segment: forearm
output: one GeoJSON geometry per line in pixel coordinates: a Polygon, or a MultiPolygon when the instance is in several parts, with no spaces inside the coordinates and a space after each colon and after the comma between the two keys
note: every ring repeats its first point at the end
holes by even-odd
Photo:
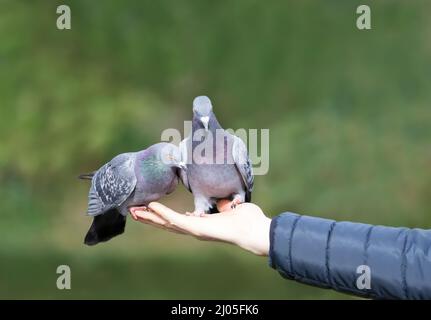
{"type": "Polygon", "coordinates": [[[331,220],[286,213],[272,219],[270,233],[270,264],[286,278],[321,287],[329,288],[362,296],[377,298],[431,298],[431,253],[429,249],[431,245],[431,231],[415,229],[383,227],[351,222],[336,222],[331,220]],[[365,268],[369,268],[370,288],[359,278],[364,276],[365,268]]]}

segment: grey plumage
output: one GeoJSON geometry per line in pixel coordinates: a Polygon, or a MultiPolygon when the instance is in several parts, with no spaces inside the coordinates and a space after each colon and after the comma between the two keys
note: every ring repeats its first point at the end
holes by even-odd
{"type": "Polygon", "coordinates": [[[178,148],[172,144],[166,143],[158,143],[142,151],[121,154],[117,156],[94,173],[79,176],[85,179],[91,179],[87,214],[94,217],[93,223],[85,238],[85,244],[92,245],[108,240],[124,231],[126,219],[129,207],[134,206],[144,206],[151,202],[159,199],[166,194],[173,192],[178,182],[178,171],[181,166],[181,156],[178,148]]]}
{"type": "Polygon", "coordinates": [[[103,166],[94,174],[89,194],[89,200],[87,214],[91,216],[96,216],[105,212],[113,208],[119,208],[121,213],[126,216],[127,214],[127,207],[123,205],[125,201],[132,193],[135,188],[137,180],[135,172],[135,168],[137,156],[138,153],[125,153],[117,156],[103,166]]]}
{"type": "Polygon", "coordinates": [[[235,164],[241,176],[246,187],[246,197],[245,201],[250,203],[251,199],[251,194],[254,184],[254,177],[252,167],[248,153],[247,149],[243,141],[237,136],[233,136],[233,140],[234,138],[232,153],[235,164]]]}
{"type": "Polygon", "coordinates": [[[181,171],[181,178],[184,185],[194,194],[195,214],[200,214],[204,212],[214,212],[217,200],[226,198],[233,201],[233,205],[245,202],[250,202],[254,181],[252,168],[245,144],[240,138],[233,135],[223,129],[218,122],[212,110],[212,104],[207,96],[196,97],[193,103],[193,112],[192,131],[191,135],[182,141],[180,145],[183,161],[187,163],[187,171],[181,171]]]}

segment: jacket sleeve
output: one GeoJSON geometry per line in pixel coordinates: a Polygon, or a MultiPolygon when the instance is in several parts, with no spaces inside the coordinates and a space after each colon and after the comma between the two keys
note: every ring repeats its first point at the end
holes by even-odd
{"type": "Polygon", "coordinates": [[[348,222],[338,222],[331,220],[288,213],[284,213],[274,218],[271,223],[269,262],[283,277],[304,283],[361,296],[380,299],[431,299],[431,230],[386,227],[348,222]]]}

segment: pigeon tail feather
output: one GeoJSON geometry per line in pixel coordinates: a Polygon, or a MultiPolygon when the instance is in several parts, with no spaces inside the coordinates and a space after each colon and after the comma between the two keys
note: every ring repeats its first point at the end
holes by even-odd
{"type": "Polygon", "coordinates": [[[93,172],[79,175],[78,178],[84,180],[92,180],[96,172],[96,171],[93,172]]]}
{"type": "Polygon", "coordinates": [[[107,208],[106,207],[104,211],[104,206],[100,198],[95,190],[91,189],[89,193],[89,198],[88,205],[87,214],[91,216],[95,216],[99,215],[104,212],[107,208]]]}
{"type": "Polygon", "coordinates": [[[126,217],[122,215],[117,209],[111,209],[103,214],[95,217],[92,224],[85,237],[84,243],[90,246],[95,245],[101,242],[105,242],[116,236],[121,234],[124,232],[126,223],[126,217]]]}

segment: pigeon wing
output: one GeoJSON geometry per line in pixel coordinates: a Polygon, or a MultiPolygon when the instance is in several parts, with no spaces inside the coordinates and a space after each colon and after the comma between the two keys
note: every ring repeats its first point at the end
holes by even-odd
{"type": "Polygon", "coordinates": [[[254,177],[251,163],[248,154],[247,149],[243,141],[237,136],[233,136],[234,140],[232,150],[233,159],[238,170],[242,178],[246,188],[246,201],[249,202],[251,201],[251,193],[253,188],[254,182],[254,177]]]}
{"type": "Polygon", "coordinates": [[[131,194],[135,188],[137,180],[134,170],[134,162],[131,158],[120,163],[109,162],[97,171],[92,180],[92,185],[89,194],[88,215],[95,216],[103,213],[113,208],[120,206],[131,194]]]}
{"type": "MultiPolygon", "coordinates": [[[[180,142],[179,147],[181,154],[182,161],[186,164],[188,163],[188,151],[190,150],[191,146],[187,144],[189,144],[190,138],[186,138],[180,142]]],[[[188,179],[187,171],[183,169],[180,169],[180,177],[185,187],[191,192],[192,192],[188,179]]]]}

